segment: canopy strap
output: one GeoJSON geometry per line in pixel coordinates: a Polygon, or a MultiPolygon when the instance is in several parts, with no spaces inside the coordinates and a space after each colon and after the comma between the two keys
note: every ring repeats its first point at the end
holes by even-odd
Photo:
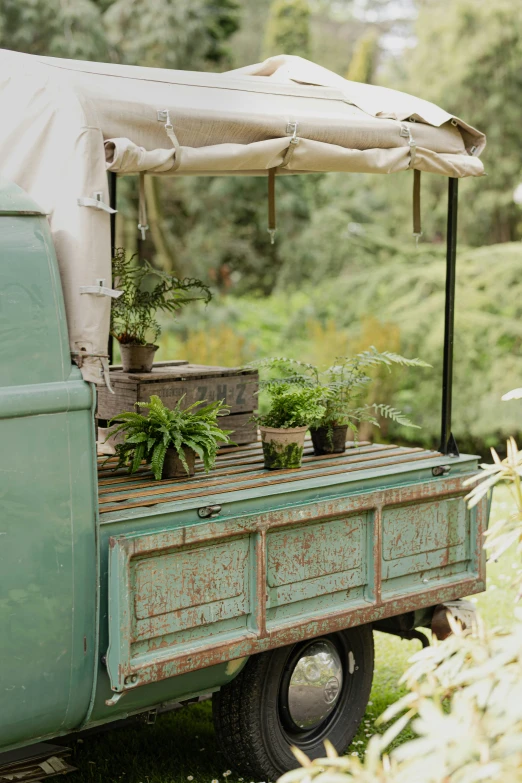
{"type": "Polygon", "coordinates": [[[103,379],[110,393],[115,394],[110,382],[109,358],[108,354],[90,352],[82,350],[83,351],[72,351],[70,352],[76,365],[81,369],[83,365],[84,359],[93,358],[98,360],[100,364],[99,371],[100,375],[103,379]]]}
{"type": "Polygon", "coordinates": [[[414,174],[413,181],[413,235],[415,238],[417,245],[419,240],[422,235],[421,220],[421,171],[415,169],[413,173],[414,174]]]}
{"type": "Polygon", "coordinates": [[[174,164],[170,170],[172,172],[179,168],[181,161],[181,146],[174,132],[174,129],[170,117],[170,113],[168,109],[158,110],[157,115],[158,121],[164,122],[164,129],[175,150],[174,164]]]}
{"type": "Polygon", "coordinates": [[[276,231],[276,214],[275,191],[275,183],[276,167],[268,169],[268,226],[267,230],[270,236],[270,240],[271,244],[274,244],[276,231]]]}
{"type": "Polygon", "coordinates": [[[146,193],[145,195],[145,175],[140,172],[139,179],[139,206],[138,229],[141,233],[141,239],[143,242],[146,238],[146,233],[149,228],[147,220],[146,193]]]}
{"type": "MultiPolygon", "coordinates": [[[[271,244],[274,244],[276,231],[276,214],[275,191],[275,180],[276,172],[278,167],[273,167],[268,170],[268,226],[267,230],[270,236],[271,244]]],[[[286,128],[287,135],[291,134],[290,142],[280,167],[282,168],[288,165],[296,148],[299,143],[299,139],[297,135],[298,125],[297,121],[288,121],[286,128]]]]}
{"type": "Polygon", "coordinates": [[[400,136],[408,138],[408,143],[410,150],[410,155],[409,168],[414,168],[416,157],[416,152],[417,146],[409,125],[401,122],[400,131],[400,136]]]}

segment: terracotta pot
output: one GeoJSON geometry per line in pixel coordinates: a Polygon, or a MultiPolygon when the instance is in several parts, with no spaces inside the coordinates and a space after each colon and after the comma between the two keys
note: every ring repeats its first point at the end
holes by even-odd
{"type": "Polygon", "coordinates": [[[346,445],[348,425],[334,425],[330,426],[323,426],[310,429],[315,455],[321,455],[335,453],[344,453],[346,449],[346,445]]]}
{"type": "Polygon", "coordinates": [[[173,478],[186,478],[195,475],[195,467],[196,453],[190,447],[184,447],[183,449],[189,469],[188,474],[180,459],[177,452],[173,447],[169,447],[166,452],[165,458],[162,471],[162,479],[173,478]]]}
{"type": "Polygon", "coordinates": [[[270,470],[287,469],[296,469],[301,467],[305,435],[309,427],[289,428],[282,428],[260,427],[264,459],[265,468],[270,470]]]}
{"type": "Polygon", "coordinates": [[[128,373],[137,372],[151,372],[153,365],[155,352],[157,351],[159,346],[150,344],[145,345],[135,344],[120,344],[120,350],[123,368],[123,371],[128,373]]]}

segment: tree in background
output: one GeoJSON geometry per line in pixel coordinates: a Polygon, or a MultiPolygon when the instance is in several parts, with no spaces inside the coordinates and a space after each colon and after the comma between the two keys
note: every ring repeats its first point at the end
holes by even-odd
{"type": "MultiPolygon", "coordinates": [[[[517,0],[497,0],[493,3],[470,0],[419,0],[420,10],[417,25],[418,44],[405,60],[407,77],[402,88],[441,105],[445,109],[466,119],[487,133],[489,143],[483,156],[488,179],[465,183],[460,217],[461,235],[469,244],[478,245],[515,240],[522,238],[521,208],[513,202],[513,191],[520,181],[522,169],[522,147],[520,143],[520,129],[522,82],[522,4],[517,0]]],[[[443,209],[439,208],[439,222],[443,225],[443,209]]]]}
{"type": "Polygon", "coordinates": [[[230,54],[225,43],[239,26],[238,3],[233,0],[191,0],[190,4],[182,0],[149,0],[145,5],[139,0],[115,0],[107,9],[104,18],[109,40],[113,48],[114,59],[119,62],[165,68],[193,70],[227,66],[230,61],[230,54]]]}
{"type": "Polygon", "coordinates": [[[108,49],[104,28],[101,4],[87,0],[4,0],[0,5],[0,47],[27,53],[79,59],[102,60],[108,58],[108,49]]]}
{"type": "Polygon", "coordinates": [[[308,0],[273,0],[267,25],[265,41],[266,56],[281,54],[297,55],[306,58],[310,58],[310,12],[308,0]]]}
{"type": "Polygon", "coordinates": [[[375,69],[378,52],[378,36],[377,32],[374,28],[370,28],[358,41],[346,74],[346,79],[369,84],[373,83],[375,69]]]}

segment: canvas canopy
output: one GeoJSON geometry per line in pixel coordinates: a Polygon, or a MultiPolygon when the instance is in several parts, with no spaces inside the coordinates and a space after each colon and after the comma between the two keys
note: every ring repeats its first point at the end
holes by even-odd
{"type": "Polygon", "coordinates": [[[222,74],[178,71],[47,58],[0,50],[0,173],[25,189],[48,213],[63,284],[72,353],[87,380],[100,384],[107,375],[107,351],[111,295],[110,227],[107,170],[123,175],[265,175],[271,170],[279,175],[326,171],[388,173],[412,169],[455,177],[478,176],[484,173],[479,156],[485,145],[484,134],[429,102],[393,90],[351,82],[302,58],[282,55],[256,65],[222,74]]]}

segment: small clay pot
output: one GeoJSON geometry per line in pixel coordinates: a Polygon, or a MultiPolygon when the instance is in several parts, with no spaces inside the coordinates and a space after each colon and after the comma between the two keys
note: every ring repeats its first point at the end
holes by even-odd
{"type": "Polygon", "coordinates": [[[289,428],[282,428],[260,427],[265,468],[270,470],[289,469],[296,469],[301,467],[305,435],[309,427],[289,428]]]}
{"type": "Polygon", "coordinates": [[[144,373],[152,371],[154,360],[154,356],[159,346],[150,344],[145,345],[135,344],[120,344],[120,349],[123,371],[129,373],[135,373],[140,372],[144,373]]]}
{"type": "Polygon", "coordinates": [[[346,450],[346,444],[348,425],[334,425],[330,426],[323,426],[310,429],[315,456],[335,453],[344,453],[346,450]]]}
{"type": "Polygon", "coordinates": [[[188,477],[195,475],[195,466],[196,454],[192,448],[184,447],[183,449],[189,469],[188,474],[174,447],[169,447],[166,452],[162,472],[162,479],[188,477]]]}

